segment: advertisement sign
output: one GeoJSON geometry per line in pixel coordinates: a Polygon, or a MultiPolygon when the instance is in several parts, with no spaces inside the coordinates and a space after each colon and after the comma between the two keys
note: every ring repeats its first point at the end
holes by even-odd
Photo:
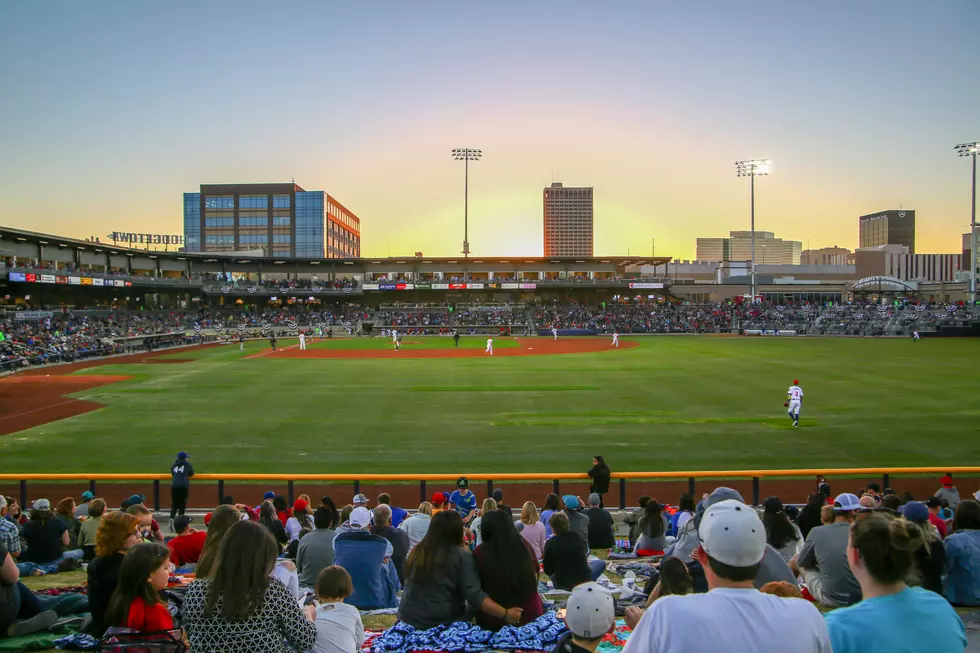
{"type": "Polygon", "coordinates": [[[105,280],[101,278],[93,278],[92,283],[93,286],[104,286],[105,284],[105,280]]]}
{"type": "Polygon", "coordinates": [[[113,284],[114,284],[115,287],[123,287],[126,285],[125,281],[121,280],[114,280],[113,284]]]}
{"type": "Polygon", "coordinates": [[[428,289],[433,288],[431,284],[426,283],[424,284],[415,284],[415,289],[428,289]]]}
{"type": "Polygon", "coordinates": [[[450,290],[457,290],[466,289],[467,285],[464,283],[451,283],[447,285],[450,290]]]}
{"type": "Polygon", "coordinates": [[[55,283],[55,275],[42,274],[40,277],[40,283],[47,283],[51,284],[55,283]]]}
{"type": "Polygon", "coordinates": [[[26,282],[26,277],[24,273],[10,272],[8,276],[9,281],[18,282],[26,282]]]}
{"type": "Polygon", "coordinates": [[[90,278],[85,277],[81,278],[81,285],[93,285],[93,279],[91,278],[90,278]]]}
{"type": "Polygon", "coordinates": [[[26,282],[32,283],[36,283],[37,281],[37,275],[33,273],[27,273],[26,272],[25,277],[26,282]]]}
{"type": "Polygon", "coordinates": [[[466,288],[476,290],[480,290],[484,289],[484,284],[482,283],[468,283],[470,284],[466,284],[466,288]]]}
{"type": "Polygon", "coordinates": [[[532,290],[536,289],[536,283],[520,283],[519,285],[520,289],[532,290]]]}
{"type": "Polygon", "coordinates": [[[56,283],[59,284],[68,284],[68,277],[62,276],[56,276],[56,283]]]}
{"type": "Polygon", "coordinates": [[[400,283],[396,284],[396,289],[399,290],[412,290],[415,288],[414,284],[408,283],[400,283]]]}
{"type": "Polygon", "coordinates": [[[515,289],[519,289],[520,285],[521,284],[515,283],[502,283],[501,286],[502,289],[511,290],[515,289]]]}
{"type": "Polygon", "coordinates": [[[381,290],[393,290],[397,289],[398,284],[388,283],[384,283],[377,286],[381,290]]]}
{"type": "Polygon", "coordinates": [[[433,290],[447,290],[450,288],[450,284],[442,283],[434,283],[430,285],[433,290]]]}
{"type": "Polygon", "coordinates": [[[180,235],[168,235],[145,233],[123,232],[112,232],[107,237],[115,242],[119,242],[131,244],[180,245],[184,245],[184,238],[180,235]]]}
{"type": "Polygon", "coordinates": [[[81,285],[81,279],[82,278],[78,277],[68,276],[69,281],[69,285],[81,285]]]}
{"type": "Polygon", "coordinates": [[[378,290],[379,288],[379,284],[370,283],[366,283],[361,287],[365,290],[378,290]]]}
{"type": "Polygon", "coordinates": [[[630,282],[628,286],[632,289],[664,289],[664,283],[645,282],[630,282]]]}

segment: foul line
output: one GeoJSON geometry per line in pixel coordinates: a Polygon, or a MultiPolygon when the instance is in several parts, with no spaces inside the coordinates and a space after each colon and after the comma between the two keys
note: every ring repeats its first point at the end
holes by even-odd
{"type": "Polygon", "coordinates": [[[289,350],[295,348],[299,348],[299,343],[286,347],[280,348],[276,350],[270,350],[257,354],[255,354],[238,359],[236,360],[248,360],[253,359],[260,358],[267,355],[289,350]]]}
{"type": "Polygon", "coordinates": [[[31,410],[11,415],[0,417],[0,421],[17,418],[38,412],[52,409],[57,407],[75,402],[86,401],[79,399],[69,399],[65,401],[31,410]]]}

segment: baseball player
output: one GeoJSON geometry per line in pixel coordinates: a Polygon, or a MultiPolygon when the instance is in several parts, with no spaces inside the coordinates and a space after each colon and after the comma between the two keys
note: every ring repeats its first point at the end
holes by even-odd
{"type": "Polygon", "coordinates": [[[305,333],[301,331],[299,334],[299,347],[301,351],[306,350],[306,340],[305,333]]]}
{"type": "Polygon", "coordinates": [[[492,337],[487,339],[485,354],[489,354],[489,355],[493,356],[493,342],[492,337]]]}
{"type": "Polygon", "coordinates": [[[401,344],[402,340],[402,336],[400,334],[395,337],[394,346],[394,350],[399,352],[401,344]]]}
{"type": "Polygon", "coordinates": [[[454,329],[452,335],[454,341],[454,345],[457,349],[459,345],[460,336],[458,330],[454,329]]]}
{"type": "Polygon", "coordinates": [[[612,346],[618,348],[619,346],[619,334],[617,329],[613,334],[612,342],[612,346]]]}
{"type": "Polygon", "coordinates": [[[244,332],[240,332],[239,335],[240,352],[244,352],[245,335],[244,332]]]}
{"type": "Polygon", "coordinates": [[[799,380],[794,380],[788,391],[788,400],[783,405],[788,408],[788,415],[793,421],[793,428],[798,427],[799,415],[801,407],[803,395],[803,391],[799,384],[799,380]]]}
{"type": "Polygon", "coordinates": [[[273,352],[277,351],[277,341],[275,336],[274,333],[270,335],[270,344],[273,351],[273,352]]]}
{"type": "Polygon", "coordinates": [[[554,340],[557,341],[558,339],[558,332],[557,328],[553,326],[551,330],[553,335],[554,340]]]}
{"type": "Polygon", "coordinates": [[[393,344],[398,342],[398,333],[397,329],[393,329],[391,332],[393,344]]]}
{"type": "Polygon", "coordinates": [[[912,334],[912,339],[913,341],[920,340],[920,335],[918,331],[914,330],[912,334]]]}

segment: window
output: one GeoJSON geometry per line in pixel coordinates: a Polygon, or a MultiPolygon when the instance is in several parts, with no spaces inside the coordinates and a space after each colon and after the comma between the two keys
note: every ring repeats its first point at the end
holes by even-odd
{"type": "Polygon", "coordinates": [[[274,195],[273,198],[273,208],[290,208],[291,204],[291,195],[274,195]]]}
{"type": "Polygon", "coordinates": [[[264,195],[243,195],[239,197],[239,209],[263,209],[268,208],[268,198],[264,195]]]}
{"type": "Polygon", "coordinates": [[[275,215],[273,218],[273,226],[290,226],[290,216],[275,215]]]}
{"type": "Polygon", "coordinates": [[[291,244],[291,236],[288,234],[273,234],[273,244],[291,244]]]}
{"type": "Polygon", "coordinates": [[[239,225],[242,227],[266,227],[268,224],[268,217],[239,217],[239,225]]]}
{"type": "Polygon", "coordinates": [[[273,252],[273,256],[277,256],[288,257],[292,256],[291,252],[288,250],[274,250],[273,252]]]}
{"type": "Polygon", "coordinates": [[[205,196],[205,209],[234,209],[234,200],[233,196],[205,196]]]}
{"type": "Polygon", "coordinates": [[[234,235],[206,235],[205,242],[206,245],[234,245],[234,235]]]}
{"type": "Polygon", "coordinates": [[[216,217],[205,217],[205,227],[234,227],[234,218],[216,217]]]}
{"type": "Polygon", "coordinates": [[[239,240],[239,244],[268,244],[268,238],[267,234],[241,234],[239,240]]]}

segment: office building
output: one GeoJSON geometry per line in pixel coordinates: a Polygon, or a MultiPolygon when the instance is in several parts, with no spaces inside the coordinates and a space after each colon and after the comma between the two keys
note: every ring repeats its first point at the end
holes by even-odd
{"type": "Polygon", "coordinates": [[[555,183],[543,190],[544,257],[574,256],[589,257],[593,256],[593,187],[566,188],[560,183],[555,183]]]}
{"type": "Polygon", "coordinates": [[[883,245],[899,245],[908,247],[911,254],[915,254],[915,210],[887,210],[859,217],[859,248],[875,247],[883,245]]]}
{"type": "Polygon", "coordinates": [[[828,247],[803,251],[800,258],[800,265],[847,265],[852,257],[852,253],[849,249],[836,246],[828,247]]]}
{"type": "MultiPolygon", "coordinates": [[[[713,262],[748,261],[752,258],[752,244],[751,231],[731,231],[729,238],[697,238],[696,255],[698,261],[713,262]]],[[[800,265],[802,244],[798,241],[790,241],[776,238],[773,232],[757,231],[755,233],[755,260],[757,265],[800,265]]]]}
{"type": "Polygon", "coordinates": [[[262,250],[267,257],[354,258],[360,257],[360,240],[359,219],[324,191],[307,191],[293,183],[268,184],[227,184],[201,185],[198,193],[184,193],[184,228],[185,250],[189,252],[225,252],[251,250],[262,250]]]}
{"type": "Polygon", "coordinates": [[[859,277],[882,276],[889,276],[908,281],[937,282],[954,282],[963,262],[962,254],[912,254],[907,246],[890,244],[867,248],[860,248],[855,251],[856,270],[859,277]]]}

